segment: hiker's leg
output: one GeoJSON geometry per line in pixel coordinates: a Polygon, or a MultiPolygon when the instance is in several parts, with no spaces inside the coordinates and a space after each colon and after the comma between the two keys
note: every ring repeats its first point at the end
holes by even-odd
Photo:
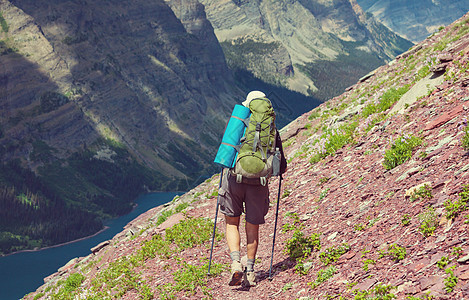
{"type": "Polygon", "coordinates": [[[230,286],[234,286],[241,285],[244,273],[243,272],[243,267],[240,261],[240,242],[239,225],[240,217],[235,217],[225,216],[226,224],[226,237],[232,261],[231,268],[231,277],[229,283],[230,286]]]}
{"type": "Polygon", "coordinates": [[[225,214],[226,228],[226,238],[230,253],[234,251],[240,251],[240,238],[239,227],[240,217],[234,217],[226,216],[225,214]]]}
{"type": "Polygon", "coordinates": [[[250,259],[255,259],[257,251],[259,239],[259,225],[252,224],[246,221],[246,227],[245,225],[246,230],[247,244],[247,258],[250,259]]]}
{"type": "Polygon", "coordinates": [[[250,223],[246,221],[246,225],[247,247],[247,255],[248,259],[247,260],[246,271],[244,275],[243,284],[248,287],[256,286],[256,276],[254,270],[254,266],[259,240],[259,225],[250,223]]]}

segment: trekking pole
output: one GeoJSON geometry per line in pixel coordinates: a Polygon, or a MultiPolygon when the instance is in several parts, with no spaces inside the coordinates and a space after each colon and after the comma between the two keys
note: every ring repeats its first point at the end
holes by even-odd
{"type": "Polygon", "coordinates": [[[273,262],[274,250],[276,236],[276,232],[278,216],[279,207],[280,197],[281,185],[282,179],[282,175],[280,175],[278,191],[278,196],[277,203],[275,220],[274,231],[272,249],[271,262],[270,266],[269,277],[270,282],[272,279],[272,266],[273,262]]]}
{"type": "MultiPolygon", "coordinates": [[[[210,275],[210,270],[212,258],[214,243],[216,228],[217,219],[219,203],[219,198],[220,196],[218,194],[217,198],[216,211],[215,215],[214,226],[212,235],[212,239],[210,255],[207,275],[210,275]]],[[[223,173],[223,169],[222,167],[220,175],[219,188],[220,189],[222,183],[223,173]]]]}

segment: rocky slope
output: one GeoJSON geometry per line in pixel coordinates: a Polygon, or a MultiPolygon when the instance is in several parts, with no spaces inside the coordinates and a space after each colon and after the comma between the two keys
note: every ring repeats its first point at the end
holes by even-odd
{"type": "MultiPolygon", "coordinates": [[[[344,93],[300,117],[281,131],[289,163],[281,188],[277,238],[274,253],[272,280],[268,280],[277,196],[278,177],[270,182],[272,206],[265,225],[261,226],[261,240],[256,267],[259,283],[254,288],[230,287],[226,284],[230,273],[219,266],[230,262],[226,244],[222,238],[214,246],[212,271],[216,276],[206,277],[212,223],[203,221],[214,217],[218,184],[218,174],[167,205],[149,211],[128,224],[125,230],[112,239],[94,248],[89,256],[74,259],[56,273],[45,279],[45,284],[24,299],[46,299],[53,296],[86,298],[153,299],[179,298],[198,299],[209,296],[218,299],[324,299],[393,299],[469,299],[468,201],[469,133],[467,118],[469,103],[469,14],[363,78],[344,93]],[[304,259],[295,259],[285,251],[294,240],[304,259]],[[195,221],[200,222],[185,232],[180,229],[195,221]],[[202,245],[183,244],[199,237],[202,245]]],[[[224,228],[223,218],[218,216],[218,228],[224,228]]]]}
{"type": "Polygon", "coordinates": [[[293,1],[289,2],[279,1],[223,1],[203,0],[208,18],[213,25],[218,39],[221,43],[230,68],[250,71],[255,76],[268,82],[285,86],[305,94],[313,95],[324,101],[342,92],[344,88],[369,71],[390,60],[396,55],[408,49],[412,44],[397,36],[388,29],[362,13],[359,8],[353,8],[354,1],[345,0],[335,1],[293,1]],[[349,69],[341,65],[354,66],[349,69]]]}
{"type": "Polygon", "coordinates": [[[469,3],[464,0],[441,0],[437,1],[429,0],[400,0],[396,1],[384,0],[357,0],[358,4],[367,12],[371,13],[375,17],[393,31],[414,42],[420,42],[439,29],[451,23],[466,13],[469,9],[469,3]]]}

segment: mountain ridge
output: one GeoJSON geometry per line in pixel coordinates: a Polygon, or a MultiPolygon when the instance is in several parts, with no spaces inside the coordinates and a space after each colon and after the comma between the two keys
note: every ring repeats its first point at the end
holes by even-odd
{"type": "Polygon", "coordinates": [[[367,12],[371,14],[390,29],[413,42],[420,42],[432,34],[438,31],[438,29],[452,23],[454,19],[464,15],[469,9],[469,4],[463,0],[450,1],[444,0],[432,1],[434,0],[425,0],[409,1],[405,0],[393,1],[381,0],[377,1],[361,0],[357,0],[358,4],[367,12]]]}
{"type": "Polygon", "coordinates": [[[316,97],[324,101],[333,95],[330,91],[324,93],[318,85],[322,81],[331,86],[337,86],[336,94],[344,88],[342,80],[334,81],[334,76],[319,78],[313,75],[320,72],[333,72],[343,64],[355,62],[356,73],[350,72],[350,83],[365,74],[370,70],[387,61],[399,53],[408,49],[413,44],[406,41],[372,19],[363,14],[353,1],[344,0],[331,2],[319,1],[302,1],[286,2],[278,1],[264,2],[250,1],[232,2],[228,1],[220,3],[216,1],[204,0],[205,9],[227,58],[228,65],[233,69],[243,69],[268,82],[282,85],[304,94],[316,97]],[[332,69],[319,65],[323,62],[339,61],[332,69]],[[347,55],[351,58],[346,62],[347,55]]]}

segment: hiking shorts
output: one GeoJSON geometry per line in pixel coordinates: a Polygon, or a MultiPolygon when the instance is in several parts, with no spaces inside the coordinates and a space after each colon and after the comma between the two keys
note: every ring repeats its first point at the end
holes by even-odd
{"type": "Polygon", "coordinates": [[[220,210],[224,215],[232,217],[237,217],[244,213],[246,221],[254,225],[265,224],[265,219],[264,218],[268,211],[269,207],[269,192],[268,185],[252,185],[244,183],[236,183],[236,177],[231,175],[229,170],[225,169],[223,173],[223,177],[220,189],[219,190],[219,198],[220,210]]]}

